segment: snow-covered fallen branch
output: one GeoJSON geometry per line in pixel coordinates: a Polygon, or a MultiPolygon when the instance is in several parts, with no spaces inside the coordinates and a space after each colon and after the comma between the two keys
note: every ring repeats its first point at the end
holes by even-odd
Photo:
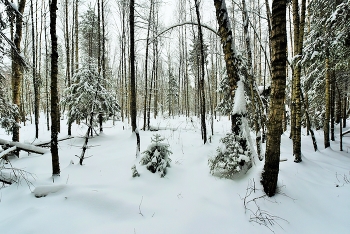
{"type": "Polygon", "coordinates": [[[0,139],[0,145],[3,145],[16,146],[18,150],[23,150],[29,152],[40,154],[44,154],[50,151],[47,151],[49,150],[39,147],[38,147],[34,145],[21,143],[19,142],[5,141],[7,140],[0,139]]]}
{"type": "MultiPolygon", "coordinates": [[[[47,140],[49,141],[42,141],[34,144],[35,146],[39,146],[42,147],[50,144],[51,142],[51,140],[47,140]]],[[[68,140],[74,138],[73,136],[67,136],[63,137],[57,139],[59,140],[57,140],[58,142],[68,140]]]]}
{"type": "Polygon", "coordinates": [[[175,131],[178,129],[176,128],[166,127],[154,126],[150,126],[149,129],[150,131],[154,131],[167,130],[175,131]]]}

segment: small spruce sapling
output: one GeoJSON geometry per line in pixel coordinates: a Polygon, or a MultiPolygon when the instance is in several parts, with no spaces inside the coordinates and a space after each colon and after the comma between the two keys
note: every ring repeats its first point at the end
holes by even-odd
{"type": "Polygon", "coordinates": [[[252,166],[252,156],[254,149],[253,149],[250,137],[250,131],[248,126],[248,122],[245,116],[247,112],[246,107],[246,102],[244,88],[244,84],[242,80],[237,82],[237,88],[235,92],[235,96],[233,106],[231,113],[231,118],[236,117],[235,121],[235,125],[232,125],[232,132],[228,134],[220,140],[222,146],[217,148],[217,154],[212,158],[208,161],[210,169],[210,173],[213,175],[226,178],[233,179],[234,175],[239,174],[243,174],[247,172],[252,166]]]}
{"type": "Polygon", "coordinates": [[[223,144],[217,148],[217,153],[215,157],[209,159],[208,161],[210,169],[210,173],[215,176],[231,179],[237,174],[246,173],[252,166],[252,162],[251,158],[252,154],[248,147],[240,144],[244,142],[242,136],[238,135],[234,135],[233,133],[229,133],[219,141],[223,144]]]}
{"type": "Polygon", "coordinates": [[[151,144],[149,145],[147,150],[143,152],[144,156],[141,158],[140,162],[142,165],[146,165],[146,168],[153,173],[158,172],[159,172],[161,177],[165,176],[167,172],[166,168],[171,166],[170,165],[171,159],[170,160],[169,155],[173,153],[168,149],[170,145],[163,142],[165,140],[159,134],[155,134],[151,139],[151,144]]]}
{"type": "Polygon", "coordinates": [[[132,177],[140,177],[140,175],[138,171],[137,170],[135,165],[133,165],[131,169],[132,171],[132,177]]]}

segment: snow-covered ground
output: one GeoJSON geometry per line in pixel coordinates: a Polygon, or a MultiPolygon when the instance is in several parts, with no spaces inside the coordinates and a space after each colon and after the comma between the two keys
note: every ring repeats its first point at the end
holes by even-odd
{"type": "MultiPolygon", "coordinates": [[[[89,147],[83,167],[78,164],[79,159],[74,155],[80,155],[86,126],[73,125],[72,131],[75,138],[60,142],[59,149],[61,176],[52,179],[51,158],[50,152],[43,155],[21,152],[19,158],[11,158],[12,166],[33,173],[34,178],[28,177],[32,185],[28,186],[25,182],[0,189],[0,232],[8,234],[39,233],[128,233],[146,234],[243,233],[325,233],[350,233],[350,142],[350,134],[344,137],[344,152],[339,152],[339,137],[331,145],[331,149],[323,149],[323,131],[316,132],[319,151],[314,153],[310,136],[302,135],[303,163],[297,164],[293,163],[292,144],[286,132],[282,137],[281,158],[288,160],[280,163],[279,184],[279,193],[272,198],[263,197],[260,175],[263,167],[263,162],[256,161],[252,169],[244,176],[235,180],[220,179],[209,175],[208,158],[213,156],[219,143],[219,139],[230,130],[230,122],[224,117],[214,123],[214,135],[209,143],[203,145],[200,133],[200,121],[181,118],[152,120],[152,125],[172,129],[158,131],[170,145],[172,163],[165,178],[160,178],[160,174],[153,174],[139,164],[140,158],[136,158],[136,139],[127,123],[117,122],[113,126],[112,122],[105,123],[104,133],[89,140],[89,147]],[[135,164],[141,176],[133,179],[131,167],[135,164]]],[[[27,124],[21,128],[21,142],[34,142],[34,125],[27,124]]],[[[141,142],[141,152],[146,149],[154,132],[140,130],[141,142]]],[[[41,119],[39,140],[45,141],[50,139],[50,132],[46,131],[45,117],[41,119]]],[[[61,138],[66,134],[66,120],[62,120],[61,138]]],[[[0,139],[11,140],[9,136],[0,128],[0,139]]],[[[138,120],[138,125],[142,126],[142,121],[138,120]]]]}

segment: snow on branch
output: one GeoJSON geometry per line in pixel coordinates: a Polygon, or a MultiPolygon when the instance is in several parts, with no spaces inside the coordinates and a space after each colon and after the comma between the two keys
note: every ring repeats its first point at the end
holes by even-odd
{"type": "MultiPolygon", "coordinates": [[[[155,37],[151,39],[149,43],[150,43],[163,34],[177,27],[179,27],[187,25],[198,25],[198,23],[194,22],[185,22],[181,23],[178,24],[174,25],[173,25],[167,28],[161,32],[156,35],[155,37]]],[[[204,24],[201,24],[202,27],[207,29],[217,35],[218,35],[217,31],[209,26],[204,24]]]]}
{"type": "Polygon", "coordinates": [[[7,0],[2,0],[4,4],[10,8],[10,10],[14,11],[16,14],[23,18],[23,15],[19,12],[18,8],[14,3],[10,2],[7,0]]]}
{"type": "Polygon", "coordinates": [[[0,36],[8,43],[15,53],[20,59],[23,66],[25,68],[29,67],[28,62],[26,60],[20,53],[17,49],[13,42],[1,31],[0,32],[0,36]]]}
{"type": "Polygon", "coordinates": [[[49,150],[43,148],[28,144],[24,144],[24,143],[8,141],[1,139],[0,140],[0,145],[5,145],[16,146],[18,149],[23,150],[29,152],[33,152],[39,154],[44,154],[50,151],[47,151],[49,150]]]}

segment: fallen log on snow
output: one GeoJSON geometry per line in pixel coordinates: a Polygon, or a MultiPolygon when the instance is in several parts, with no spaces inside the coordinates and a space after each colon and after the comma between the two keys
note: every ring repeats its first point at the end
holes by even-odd
{"type": "Polygon", "coordinates": [[[40,154],[44,154],[48,152],[49,152],[49,150],[29,144],[26,144],[18,142],[7,141],[2,139],[0,139],[0,145],[8,145],[14,147],[12,146],[16,146],[18,150],[23,150],[27,152],[35,153],[40,154]]]}
{"type": "MultiPolygon", "coordinates": [[[[45,141],[39,142],[34,144],[34,146],[40,146],[40,147],[48,145],[51,143],[51,140],[47,140],[49,141],[45,141]]],[[[74,138],[73,136],[66,136],[61,138],[58,138],[57,142],[58,140],[58,142],[74,138]]]]}

